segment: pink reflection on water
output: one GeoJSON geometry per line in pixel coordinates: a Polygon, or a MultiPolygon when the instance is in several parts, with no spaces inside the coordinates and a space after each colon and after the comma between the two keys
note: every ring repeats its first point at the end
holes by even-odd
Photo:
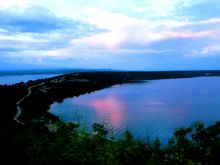
{"type": "Polygon", "coordinates": [[[122,114],[122,113],[125,108],[123,102],[117,97],[113,95],[110,95],[104,98],[96,99],[90,101],[89,103],[95,110],[101,118],[105,118],[106,117],[113,126],[117,126],[120,122],[121,123],[123,115],[122,114]]]}

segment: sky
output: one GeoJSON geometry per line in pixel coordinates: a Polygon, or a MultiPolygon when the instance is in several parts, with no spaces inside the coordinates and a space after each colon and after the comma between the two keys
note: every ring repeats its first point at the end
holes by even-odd
{"type": "Polygon", "coordinates": [[[213,70],[220,69],[220,0],[116,0],[6,0],[0,0],[0,70],[31,69],[56,68],[75,68],[98,69],[106,68],[125,70],[213,70]]]}

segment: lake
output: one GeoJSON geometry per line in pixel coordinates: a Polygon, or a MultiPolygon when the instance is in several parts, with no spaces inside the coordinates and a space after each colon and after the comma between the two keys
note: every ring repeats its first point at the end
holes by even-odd
{"type": "Polygon", "coordinates": [[[144,139],[149,134],[152,139],[156,137],[160,138],[164,144],[171,136],[176,128],[190,126],[191,123],[197,121],[202,121],[208,124],[210,124],[220,119],[220,77],[200,77],[194,78],[171,79],[146,81],[142,83],[135,83],[118,85],[88,94],[82,95],[78,97],[68,98],[61,103],[53,103],[50,108],[50,112],[60,117],[61,120],[66,121],[77,121],[81,123],[90,130],[93,122],[103,122],[107,123],[109,128],[113,128],[116,137],[120,137],[125,130],[127,129],[131,131],[135,137],[144,139]]]}
{"type": "Polygon", "coordinates": [[[10,85],[21,82],[28,82],[30,80],[35,80],[44,78],[48,78],[53,77],[59,75],[57,74],[38,74],[36,75],[0,75],[0,85],[6,85],[4,84],[10,85]]]}

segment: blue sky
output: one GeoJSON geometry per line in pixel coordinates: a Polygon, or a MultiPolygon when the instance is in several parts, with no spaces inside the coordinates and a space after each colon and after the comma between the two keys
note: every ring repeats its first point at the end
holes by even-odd
{"type": "Polygon", "coordinates": [[[0,70],[25,69],[58,68],[107,68],[129,70],[189,70],[212,69],[220,69],[220,0],[129,0],[124,1],[120,0],[37,0],[0,0],[0,70]]]}

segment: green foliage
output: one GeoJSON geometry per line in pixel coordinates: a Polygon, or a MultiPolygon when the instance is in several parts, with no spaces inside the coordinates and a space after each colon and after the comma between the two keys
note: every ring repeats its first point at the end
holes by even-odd
{"type": "Polygon", "coordinates": [[[202,164],[206,165],[219,164],[220,162],[219,158],[220,152],[220,121],[207,127],[201,122],[194,123],[188,128],[180,128],[175,131],[173,136],[168,145],[162,148],[161,145],[160,140],[157,138],[151,142],[149,141],[145,142],[142,140],[135,139],[129,131],[126,131],[123,138],[118,140],[113,140],[109,138],[107,130],[104,125],[96,123],[92,125],[94,132],[91,134],[85,131],[79,129],[79,125],[74,123],[64,123],[60,121],[55,122],[46,121],[36,124],[30,124],[20,129],[17,133],[13,142],[16,147],[16,151],[25,159],[20,163],[27,164],[51,164],[55,165],[62,164],[75,164],[116,165],[124,165],[135,164],[139,165],[143,164],[158,165],[198,165],[202,164]]]}
{"type": "Polygon", "coordinates": [[[93,126],[93,130],[95,135],[97,135],[97,137],[106,137],[107,133],[108,133],[107,128],[106,130],[103,124],[94,123],[93,126]]]}

